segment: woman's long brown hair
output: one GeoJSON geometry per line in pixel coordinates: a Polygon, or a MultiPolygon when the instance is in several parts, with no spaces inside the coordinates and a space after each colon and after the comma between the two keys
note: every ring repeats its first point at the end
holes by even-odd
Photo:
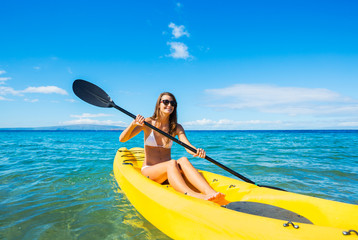
{"type": "Polygon", "coordinates": [[[165,95],[171,96],[174,101],[175,101],[176,105],[174,108],[173,112],[170,114],[169,119],[169,130],[168,134],[172,136],[173,136],[176,131],[177,127],[177,102],[175,97],[172,93],[166,92],[164,92],[160,94],[157,100],[153,116],[151,117],[152,119],[157,121],[160,115],[160,108],[161,98],[165,95]]]}

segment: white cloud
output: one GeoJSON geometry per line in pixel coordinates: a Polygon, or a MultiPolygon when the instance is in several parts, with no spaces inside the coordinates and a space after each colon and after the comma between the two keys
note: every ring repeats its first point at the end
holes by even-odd
{"type": "Polygon", "coordinates": [[[171,22],[168,26],[168,27],[173,29],[172,30],[173,37],[177,39],[183,36],[185,36],[189,37],[190,35],[185,29],[184,25],[177,26],[177,25],[171,22]]]}
{"type": "Polygon", "coordinates": [[[38,99],[29,99],[25,98],[24,101],[34,103],[34,102],[38,102],[40,100],[38,99]]]}
{"type": "Polygon", "coordinates": [[[206,130],[240,130],[238,129],[247,130],[265,130],[304,129],[358,129],[358,121],[355,120],[351,121],[345,121],[340,118],[332,118],[310,119],[302,120],[304,119],[284,120],[275,120],[271,121],[267,120],[253,120],[239,121],[227,119],[213,120],[204,118],[204,119],[192,121],[184,122],[183,125],[185,129],[206,130]]]}
{"type": "MultiPolygon", "coordinates": [[[[234,97],[244,101],[242,107],[249,106],[265,106],[278,104],[283,103],[295,103],[299,102],[320,101],[335,101],[341,96],[336,93],[326,89],[314,89],[306,88],[284,87],[273,86],[269,85],[241,84],[237,84],[227,88],[217,89],[211,89],[205,90],[209,93],[220,96],[229,97],[234,97]]],[[[240,108],[240,105],[236,106],[240,108]]]]}
{"type": "Polygon", "coordinates": [[[220,103],[209,104],[209,106],[217,108],[242,109],[255,109],[261,112],[286,114],[293,115],[319,115],[323,114],[352,113],[358,113],[358,101],[349,98],[327,89],[319,88],[278,87],[280,86],[253,84],[237,84],[230,87],[218,89],[209,89],[205,90],[207,94],[220,99],[220,103]]]}
{"type": "Polygon", "coordinates": [[[5,84],[5,81],[10,80],[11,80],[11,77],[0,77],[0,84],[5,84]]]}
{"type": "Polygon", "coordinates": [[[70,115],[71,118],[76,118],[76,119],[68,121],[66,121],[60,124],[68,125],[79,124],[86,124],[105,125],[123,126],[127,126],[127,123],[121,121],[105,120],[100,120],[94,119],[92,118],[105,117],[111,116],[113,115],[100,113],[98,114],[84,113],[80,115],[70,115]]]}
{"type": "Polygon", "coordinates": [[[338,126],[347,127],[358,127],[358,122],[341,122],[343,123],[339,123],[338,126]]]}
{"type": "Polygon", "coordinates": [[[170,48],[171,54],[169,54],[169,56],[177,59],[186,59],[190,57],[188,50],[188,48],[184,43],[178,42],[169,42],[166,44],[170,45],[170,48]]]}
{"type": "Polygon", "coordinates": [[[216,120],[205,119],[204,117],[204,119],[193,121],[191,121],[183,123],[183,125],[188,126],[204,126],[217,127],[228,126],[233,127],[243,125],[247,125],[270,124],[280,124],[283,122],[279,121],[271,121],[255,120],[241,121],[237,121],[226,119],[222,119],[215,121],[216,120]]]}
{"type": "Polygon", "coordinates": [[[97,114],[84,113],[80,115],[70,115],[70,117],[75,118],[91,118],[102,117],[113,116],[109,114],[105,114],[101,113],[97,114]]]}
{"type": "Polygon", "coordinates": [[[67,91],[56,86],[41,86],[39,87],[29,87],[24,90],[23,90],[20,92],[27,93],[42,93],[47,94],[54,93],[64,95],[68,95],[67,91]]]}
{"type": "MultiPolygon", "coordinates": [[[[55,93],[65,95],[69,94],[64,90],[55,86],[44,86],[42,87],[29,87],[24,90],[15,90],[11,87],[0,87],[0,95],[4,96],[8,95],[19,96],[23,96],[25,92],[26,93],[41,93],[46,94],[55,93]]],[[[5,99],[3,96],[0,100],[11,100],[9,99],[5,99]]]]}
{"type": "MultiPolygon", "coordinates": [[[[9,80],[12,78],[10,77],[0,77],[0,84],[5,84],[5,81],[9,80]]],[[[4,74],[7,72],[4,70],[0,70],[0,75],[4,74]]]]}
{"type": "Polygon", "coordinates": [[[12,99],[10,99],[0,96],[0,101],[12,101],[12,99]]]}
{"type": "Polygon", "coordinates": [[[81,119],[69,120],[71,121],[66,121],[60,124],[68,125],[79,124],[88,124],[103,125],[107,125],[122,126],[126,126],[128,125],[124,122],[120,121],[104,120],[100,120],[85,118],[79,118],[81,119]]]}
{"type": "Polygon", "coordinates": [[[10,87],[0,87],[0,95],[10,95],[8,94],[12,95],[16,95],[20,96],[21,95],[20,91],[17,91],[10,87]]]}

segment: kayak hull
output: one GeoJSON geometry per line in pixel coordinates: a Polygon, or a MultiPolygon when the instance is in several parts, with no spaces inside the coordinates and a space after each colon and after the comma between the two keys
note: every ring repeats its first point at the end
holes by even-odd
{"type": "Polygon", "coordinates": [[[292,239],[343,239],[353,238],[358,239],[354,234],[348,235],[343,235],[343,231],[358,230],[358,205],[343,203],[287,192],[260,187],[227,177],[204,171],[200,171],[212,187],[216,190],[226,194],[226,199],[231,202],[254,202],[283,208],[301,215],[310,220],[314,224],[300,223],[287,224],[289,219],[283,220],[254,215],[227,209],[215,203],[191,197],[175,191],[170,185],[161,185],[147,178],[139,172],[144,159],[144,152],[142,148],[133,148],[129,150],[121,147],[117,152],[113,166],[116,181],[131,203],[143,217],[168,236],[174,239],[292,239]]]}

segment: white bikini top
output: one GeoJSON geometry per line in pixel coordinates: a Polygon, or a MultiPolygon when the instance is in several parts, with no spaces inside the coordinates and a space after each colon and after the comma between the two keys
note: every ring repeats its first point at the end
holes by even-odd
{"type": "Polygon", "coordinates": [[[158,147],[166,148],[170,149],[172,146],[173,142],[171,139],[169,143],[170,144],[168,144],[164,146],[158,145],[155,138],[153,130],[152,130],[149,136],[145,140],[144,144],[145,146],[158,147]]]}

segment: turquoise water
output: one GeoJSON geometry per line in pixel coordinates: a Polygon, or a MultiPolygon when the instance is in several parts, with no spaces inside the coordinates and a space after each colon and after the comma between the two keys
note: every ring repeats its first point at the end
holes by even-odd
{"type": "MultiPolygon", "coordinates": [[[[113,174],[112,164],[117,149],[124,146],[128,148],[144,145],[140,135],[126,143],[118,142],[119,132],[0,132],[0,176],[1,180],[0,191],[0,239],[165,239],[169,239],[137,213],[117,186],[113,174]]],[[[204,148],[209,156],[259,184],[275,186],[294,192],[358,205],[358,131],[219,131],[215,132],[205,131],[189,131],[187,134],[193,145],[204,148]]],[[[228,176],[231,175],[205,160],[194,158],[192,162],[196,167],[228,176]]],[[[182,147],[175,144],[173,148],[173,158],[188,155],[182,147]]]]}

